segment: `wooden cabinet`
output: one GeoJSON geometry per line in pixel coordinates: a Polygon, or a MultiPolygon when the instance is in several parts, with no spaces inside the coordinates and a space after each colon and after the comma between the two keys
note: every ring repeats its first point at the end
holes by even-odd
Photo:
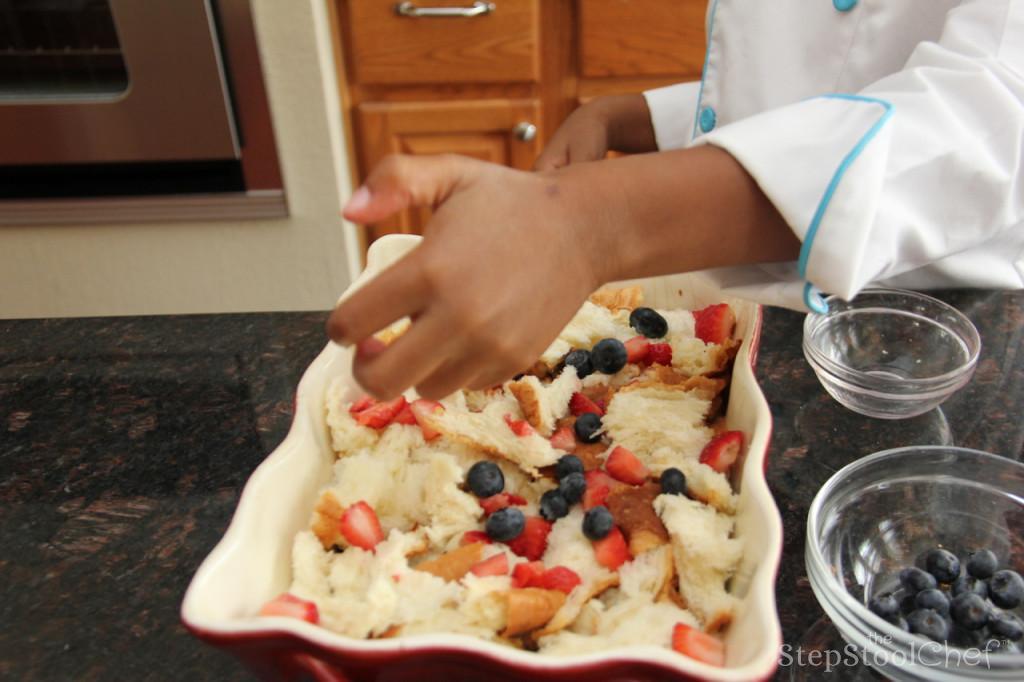
{"type": "MultiPolygon", "coordinates": [[[[495,0],[481,3],[470,0],[330,0],[343,113],[352,149],[353,177],[361,182],[376,163],[389,153],[419,154],[458,153],[527,170],[559,123],[580,103],[601,95],[636,92],[667,84],[700,78],[704,55],[704,26],[707,0],[495,0]]],[[[394,232],[422,233],[430,214],[417,209],[366,229],[365,245],[382,235],[394,232]]]]}

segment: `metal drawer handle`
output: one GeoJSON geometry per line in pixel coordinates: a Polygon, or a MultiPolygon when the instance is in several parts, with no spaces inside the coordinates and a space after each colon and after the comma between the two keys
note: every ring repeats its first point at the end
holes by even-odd
{"type": "Polygon", "coordinates": [[[409,17],[474,17],[488,14],[496,10],[496,4],[492,2],[485,2],[479,1],[475,2],[469,7],[418,7],[412,2],[405,1],[395,5],[395,10],[398,15],[409,17]]]}
{"type": "Polygon", "coordinates": [[[518,140],[525,142],[532,141],[536,136],[537,132],[537,128],[534,124],[524,121],[517,124],[513,129],[513,133],[518,140]]]}

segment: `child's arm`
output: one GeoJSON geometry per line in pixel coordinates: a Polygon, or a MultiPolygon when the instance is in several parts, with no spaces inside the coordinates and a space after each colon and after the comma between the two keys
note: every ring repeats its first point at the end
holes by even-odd
{"type": "Polygon", "coordinates": [[[390,397],[413,385],[426,397],[441,397],[462,386],[489,387],[532,365],[591,292],[606,281],[725,265],[794,260],[800,243],[745,171],[728,153],[711,146],[573,165],[552,172],[528,173],[459,157],[392,157],[379,166],[346,207],[345,217],[360,223],[375,222],[409,205],[437,206],[422,245],[340,305],[329,318],[328,331],[334,341],[357,344],[398,318],[409,314],[414,320],[411,329],[380,354],[361,353],[353,369],[357,380],[376,397],[390,397]]]}
{"type": "Polygon", "coordinates": [[[608,151],[631,153],[641,153],[655,151],[657,147],[651,116],[645,97],[640,94],[630,94],[599,97],[576,109],[557,130],[535,163],[535,170],[553,170],[570,164],[603,159],[608,151]]]}

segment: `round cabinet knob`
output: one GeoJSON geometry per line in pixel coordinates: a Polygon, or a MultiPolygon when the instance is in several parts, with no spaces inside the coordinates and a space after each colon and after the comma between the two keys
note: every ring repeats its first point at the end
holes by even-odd
{"type": "Polygon", "coordinates": [[[523,121],[519,123],[514,127],[513,132],[515,136],[518,140],[526,142],[531,141],[536,137],[537,132],[537,128],[533,123],[523,121]]]}

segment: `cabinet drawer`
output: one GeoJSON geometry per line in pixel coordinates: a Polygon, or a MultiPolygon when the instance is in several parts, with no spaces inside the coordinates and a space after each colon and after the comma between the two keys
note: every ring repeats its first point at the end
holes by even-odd
{"type": "MultiPolygon", "coordinates": [[[[471,17],[439,16],[405,16],[396,12],[397,0],[345,0],[348,27],[346,31],[351,69],[354,81],[371,84],[479,82],[522,82],[539,80],[538,44],[538,0],[497,0],[484,4],[494,7],[491,11],[471,17]]],[[[472,9],[473,0],[417,0],[410,4],[417,9],[450,8],[472,9]]]]}
{"type": "Polygon", "coordinates": [[[699,78],[702,70],[705,50],[704,24],[707,0],[676,0],[672,2],[661,0],[579,0],[580,75],[587,77],[675,75],[682,79],[699,78]]]}

